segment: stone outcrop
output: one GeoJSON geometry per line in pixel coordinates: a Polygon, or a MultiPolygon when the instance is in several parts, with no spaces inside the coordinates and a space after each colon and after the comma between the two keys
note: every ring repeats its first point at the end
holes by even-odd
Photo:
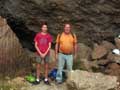
{"type": "Polygon", "coordinates": [[[115,43],[117,48],[120,49],[120,38],[115,38],[115,43]]]}
{"type": "Polygon", "coordinates": [[[117,82],[117,78],[114,76],[110,76],[104,75],[100,73],[91,73],[84,71],[76,70],[73,72],[71,72],[67,75],[69,75],[67,83],[68,90],[113,90],[117,87],[119,83],[117,82]]]}
{"type": "Polygon", "coordinates": [[[78,44],[78,56],[77,60],[74,64],[75,67],[76,65],[75,69],[79,69],[84,70],[96,72],[102,72],[109,75],[114,75],[118,77],[119,78],[118,80],[120,81],[120,67],[119,69],[120,65],[120,55],[118,55],[114,53],[113,52],[114,49],[119,48],[119,40],[116,36],[114,43],[115,41],[115,44],[111,42],[107,41],[102,41],[101,43],[97,44],[95,43],[93,48],[91,49],[85,45],[83,44],[78,44]]]}
{"type": "Polygon", "coordinates": [[[91,60],[91,55],[92,49],[86,45],[82,43],[78,43],[77,56],[77,58],[74,63],[74,68],[87,70],[90,71],[91,71],[90,63],[89,60],[91,60]]]}
{"type": "Polygon", "coordinates": [[[94,49],[92,53],[92,59],[99,59],[103,57],[107,54],[107,52],[106,48],[100,45],[96,45],[95,44],[94,49]]]}
{"type": "Polygon", "coordinates": [[[12,74],[10,73],[14,74],[18,72],[19,72],[20,69],[28,69],[29,67],[29,70],[31,66],[30,65],[30,59],[23,49],[21,44],[20,44],[19,40],[16,36],[15,34],[8,25],[6,19],[5,19],[1,17],[0,18],[0,73],[4,74],[4,73],[8,74],[12,74]]]}
{"type": "Polygon", "coordinates": [[[116,44],[115,46],[113,43],[106,41],[102,41],[101,46],[105,47],[108,52],[110,52],[112,50],[116,48],[116,44]]]}

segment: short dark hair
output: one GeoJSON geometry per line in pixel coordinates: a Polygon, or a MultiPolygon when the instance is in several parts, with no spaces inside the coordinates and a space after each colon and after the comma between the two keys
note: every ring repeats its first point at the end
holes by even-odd
{"type": "Polygon", "coordinates": [[[47,22],[46,21],[42,21],[40,25],[42,28],[43,25],[47,25],[47,22]]]}

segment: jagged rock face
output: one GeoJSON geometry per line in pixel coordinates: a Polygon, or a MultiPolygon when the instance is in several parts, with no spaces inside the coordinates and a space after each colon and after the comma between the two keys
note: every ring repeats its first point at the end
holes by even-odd
{"type": "MultiPolygon", "coordinates": [[[[0,3],[1,8],[0,13],[1,15],[5,17],[10,21],[11,21],[11,17],[13,17],[17,20],[19,20],[23,21],[25,25],[28,28],[24,31],[30,33],[30,31],[38,32],[40,29],[40,22],[44,20],[46,20],[48,23],[50,32],[55,36],[61,29],[62,31],[63,22],[68,21],[69,21],[72,23],[74,30],[74,32],[77,32],[77,35],[80,42],[84,42],[85,43],[90,44],[93,42],[98,42],[102,40],[102,39],[106,39],[110,41],[113,41],[113,37],[117,34],[120,33],[119,26],[120,28],[120,1],[118,0],[1,0],[0,3]]],[[[18,27],[21,28],[23,27],[18,27]]]]}
{"type": "Polygon", "coordinates": [[[0,75],[3,74],[14,74],[14,75],[18,72],[20,71],[18,70],[26,69],[26,71],[29,67],[29,70],[31,66],[30,61],[30,57],[28,57],[28,56],[25,52],[20,43],[19,40],[8,25],[6,21],[7,20],[1,17],[0,18],[0,75]]]}

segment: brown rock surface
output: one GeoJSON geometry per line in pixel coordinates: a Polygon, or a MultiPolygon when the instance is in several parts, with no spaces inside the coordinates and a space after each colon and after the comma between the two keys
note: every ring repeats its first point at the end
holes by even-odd
{"type": "MultiPolygon", "coordinates": [[[[22,31],[20,32],[26,33],[29,37],[33,38],[32,34],[34,33],[32,32],[38,32],[40,29],[40,22],[44,20],[48,22],[49,30],[56,38],[57,33],[61,31],[63,27],[63,23],[66,21],[70,21],[72,23],[73,27],[73,31],[76,32],[80,42],[85,43],[90,45],[94,42],[98,42],[102,40],[114,41],[114,36],[120,33],[119,22],[120,24],[120,14],[119,16],[120,8],[120,1],[118,0],[93,0],[63,0],[65,1],[57,0],[1,0],[0,3],[0,15],[1,15],[8,19],[9,23],[13,30],[17,32],[19,35],[19,33],[16,28],[18,28],[22,31]]],[[[22,39],[22,37],[20,37],[24,43],[28,43],[23,46],[27,47],[29,47],[25,45],[31,44],[32,41],[28,42],[24,42],[27,38],[22,39]]]]}
{"type": "Polygon", "coordinates": [[[108,51],[112,51],[111,50],[116,48],[117,47],[110,42],[106,41],[102,41],[101,45],[107,49],[108,51]]]}
{"type": "Polygon", "coordinates": [[[70,72],[69,75],[67,83],[68,87],[68,90],[84,90],[82,89],[87,90],[110,90],[116,87],[117,87],[117,78],[114,76],[109,76],[99,73],[86,72],[86,71],[75,70],[74,72],[70,72]]]}
{"type": "Polygon", "coordinates": [[[115,43],[117,48],[120,49],[120,39],[119,38],[115,38],[115,43]]]}
{"type": "Polygon", "coordinates": [[[0,17],[0,73],[3,73],[1,74],[5,73],[9,74],[19,72],[20,69],[24,69],[24,70],[29,68],[31,67],[30,64],[30,59],[25,52],[20,43],[18,39],[11,29],[8,25],[6,20],[4,18],[0,17]]]}
{"type": "Polygon", "coordinates": [[[103,57],[108,53],[105,47],[104,47],[100,45],[95,45],[92,53],[92,59],[99,59],[103,57]]]}

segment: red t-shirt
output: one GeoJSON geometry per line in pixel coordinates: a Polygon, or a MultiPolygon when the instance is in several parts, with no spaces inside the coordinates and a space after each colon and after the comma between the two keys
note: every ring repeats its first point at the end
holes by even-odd
{"type": "Polygon", "coordinates": [[[49,43],[53,42],[52,41],[52,36],[49,34],[48,33],[44,35],[40,33],[39,33],[35,36],[34,41],[38,43],[38,47],[41,52],[44,53],[46,52],[49,46],[49,43]]]}

